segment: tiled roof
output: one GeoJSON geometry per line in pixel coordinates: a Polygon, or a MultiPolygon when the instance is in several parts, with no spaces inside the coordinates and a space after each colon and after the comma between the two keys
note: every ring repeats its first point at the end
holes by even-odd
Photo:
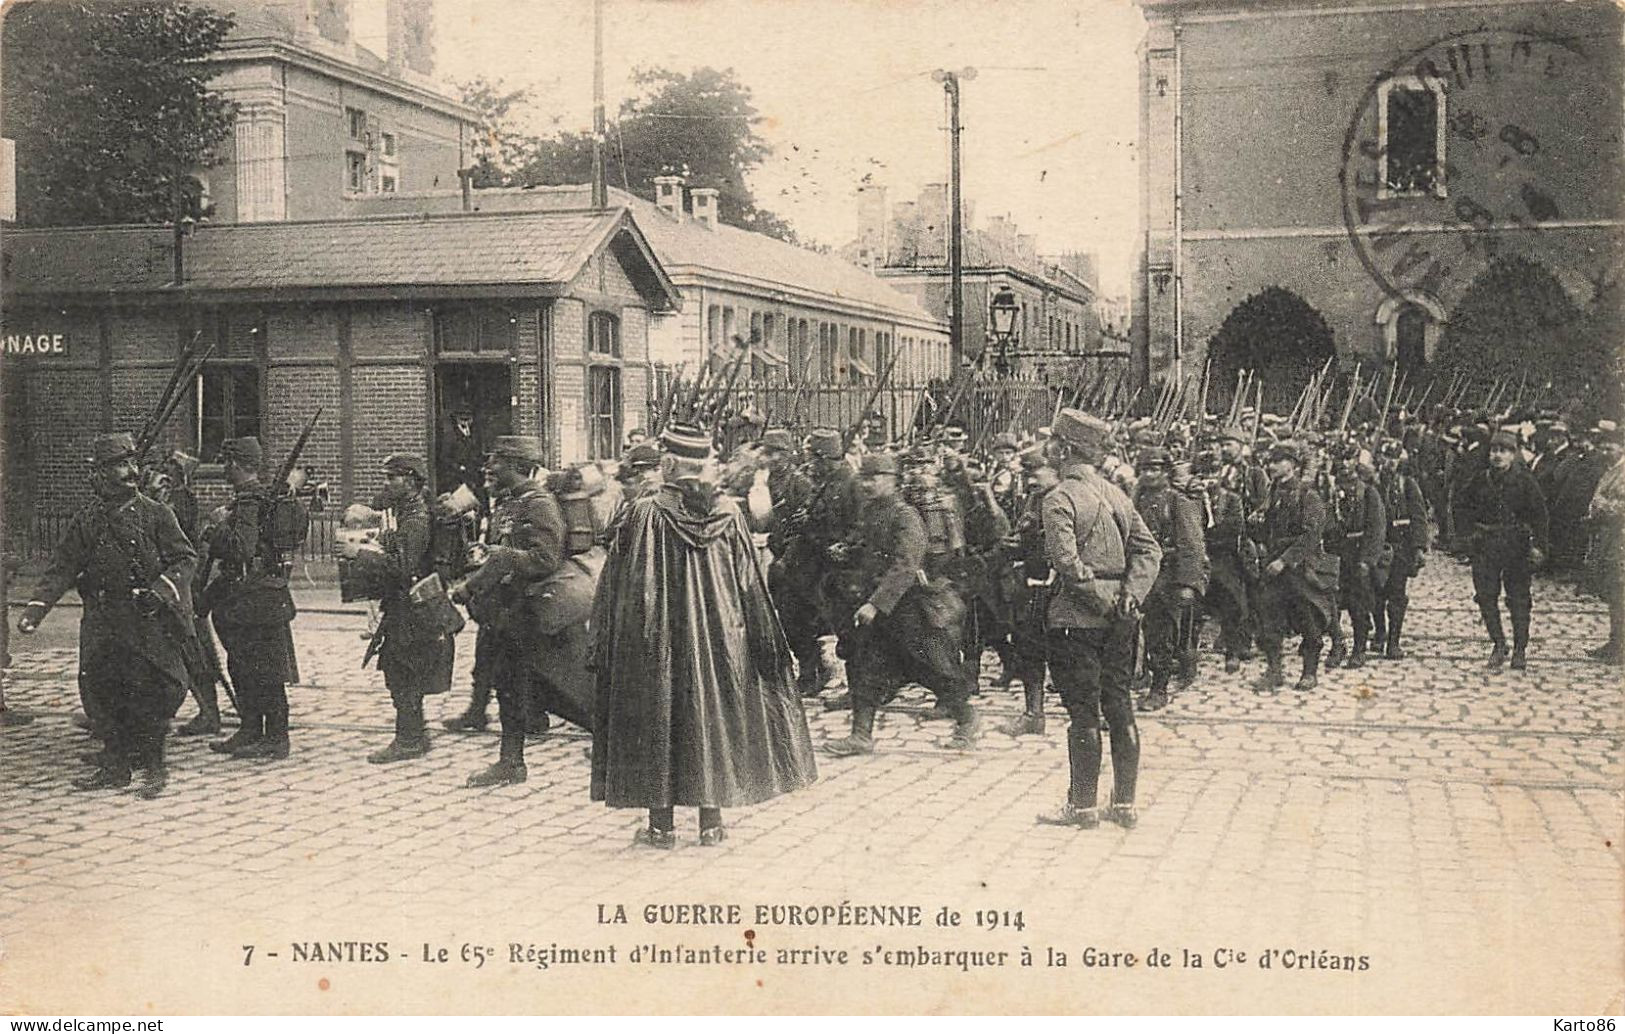
{"type": "MultiPolygon", "coordinates": [[[[845,303],[878,310],[896,317],[946,328],[913,298],[886,284],[866,270],[833,255],[819,253],[760,234],[724,224],[710,230],[686,215],[679,221],[661,211],[654,203],[612,187],[609,202],[631,210],[662,265],[681,282],[685,274],[710,275],[723,279],[743,278],[823,297],[835,304],[845,303]]],[[[549,210],[584,206],[591,194],[587,184],[516,189],[475,190],[474,204],[483,211],[549,210]]],[[[360,211],[438,210],[461,203],[457,195],[437,192],[358,201],[360,211]]]]}
{"type": "MultiPolygon", "coordinates": [[[[605,210],[415,216],[402,218],[199,226],[183,247],[185,285],[190,289],[232,291],[479,285],[560,285],[573,280],[589,257],[624,229],[637,238],[636,226],[621,210],[605,210]]],[[[163,227],[94,227],[16,231],[5,236],[6,291],[23,293],[154,292],[172,287],[171,229],[163,227]]]]}

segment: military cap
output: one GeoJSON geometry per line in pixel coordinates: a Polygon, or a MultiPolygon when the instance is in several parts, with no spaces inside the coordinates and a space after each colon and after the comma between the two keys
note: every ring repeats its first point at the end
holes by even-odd
{"type": "Polygon", "coordinates": [[[174,449],[167,458],[185,477],[190,478],[196,471],[200,463],[199,457],[183,449],[174,449]]]}
{"type": "Polygon", "coordinates": [[[92,440],[92,461],[98,464],[110,463],[134,456],[136,449],[134,436],[126,431],[99,435],[92,440]]]}
{"type": "Polygon", "coordinates": [[[621,462],[622,469],[636,470],[641,469],[647,469],[656,466],[660,463],[662,454],[659,448],[652,444],[645,442],[634,446],[627,451],[621,462]]]}
{"type": "Polygon", "coordinates": [[[661,433],[661,441],[667,454],[686,459],[705,459],[711,457],[712,441],[710,436],[704,429],[689,425],[672,424],[661,433]]]}
{"type": "Polygon", "coordinates": [[[1033,448],[1020,453],[1019,459],[1023,470],[1030,472],[1040,469],[1048,465],[1041,449],[1033,448]]]}
{"type": "Polygon", "coordinates": [[[1140,450],[1138,457],[1138,466],[1145,467],[1154,467],[1167,466],[1173,461],[1168,449],[1158,446],[1150,446],[1140,450]]]}
{"type": "Polygon", "coordinates": [[[1267,458],[1270,463],[1282,459],[1288,459],[1298,465],[1303,463],[1303,448],[1295,441],[1291,439],[1284,439],[1273,444],[1269,449],[1267,458]]]}
{"type": "Polygon", "coordinates": [[[1012,450],[1018,450],[1018,441],[1015,435],[1007,432],[1001,432],[993,437],[990,448],[994,450],[1005,448],[1012,450]]]}
{"type": "Polygon", "coordinates": [[[792,436],[788,430],[781,428],[773,428],[765,431],[758,444],[761,449],[774,449],[788,453],[794,451],[794,444],[792,436]]]}
{"type": "Polygon", "coordinates": [[[1248,436],[1239,425],[1231,425],[1222,429],[1218,434],[1218,440],[1223,441],[1232,441],[1244,444],[1248,441],[1248,436]]]}
{"type": "Polygon", "coordinates": [[[1053,435],[1070,444],[1078,446],[1104,448],[1108,442],[1111,434],[1111,425],[1081,410],[1066,408],[1060,411],[1051,427],[1053,435]]]}
{"type": "Polygon", "coordinates": [[[951,425],[943,429],[941,437],[943,442],[951,444],[963,444],[967,439],[967,434],[964,428],[957,425],[951,425]]]}
{"type": "Polygon", "coordinates": [[[402,475],[415,477],[423,481],[427,480],[427,464],[421,457],[408,453],[394,453],[385,458],[383,465],[385,473],[389,475],[402,475]]]}
{"type": "Polygon", "coordinates": [[[257,437],[242,437],[224,440],[220,449],[220,459],[222,463],[233,462],[246,468],[257,469],[263,464],[263,449],[257,437]]]}
{"type": "Polygon", "coordinates": [[[1136,447],[1147,447],[1160,446],[1163,442],[1163,435],[1153,428],[1148,426],[1132,431],[1131,440],[1136,447]]]}
{"type": "Polygon", "coordinates": [[[496,437],[491,452],[493,456],[516,460],[538,466],[545,462],[545,453],[539,436],[508,435],[496,437]]]}
{"type": "Polygon", "coordinates": [[[889,475],[899,475],[901,468],[897,456],[887,452],[873,452],[865,455],[862,460],[859,473],[864,476],[889,475]]]}
{"type": "Polygon", "coordinates": [[[845,455],[844,438],[839,431],[828,428],[816,428],[806,438],[807,449],[810,454],[827,459],[838,459],[845,455]]]}
{"type": "Polygon", "coordinates": [[[1516,451],[1519,447],[1519,440],[1514,432],[1506,429],[1494,431],[1489,440],[1489,449],[1503,448],[1516,451]]]}

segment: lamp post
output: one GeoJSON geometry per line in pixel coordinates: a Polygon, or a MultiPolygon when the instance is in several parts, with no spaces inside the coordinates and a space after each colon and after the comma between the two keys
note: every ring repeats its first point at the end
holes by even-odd
{"type": "Polygon", "coordinates": [[[932,78],[943,84],[949,104],[950,130],[950,218],[949,241],[950,271],[950,350],[956,365],[966,361],[963,336],[962,281],[962,223],[960,139],[962,128],[960,120],[960,82],[976,79],[976,68],[968,67],[959,70],[935,70],[932,78]]]}
{"type": "Polygon", "coordinates": [[[1020,310],[1015,294],[1005,285],[1001,285],[995,293],[990,304],[990,322],[992,335],[998,346],[995,368],[1000,376],[1008,376],[1012,371],[1012,363],[1009,353],[1009,346],[1015,334],[1015,326],[1020,310]]]}

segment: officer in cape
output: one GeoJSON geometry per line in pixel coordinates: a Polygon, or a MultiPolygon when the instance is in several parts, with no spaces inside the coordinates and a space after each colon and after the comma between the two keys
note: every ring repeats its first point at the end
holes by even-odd
{"type": "Polygon", "coordinates": [[[92,447],[94,500],[76,513],[58,544],[36,593],[17,623],[20,633],[32,633],[69,588],[77,588],[83,603],[79,639],[79,684],[87,714],[94,716],[106,742],[97,772],[74,783],[81,790],[125,787],[131,782],[133,767],[145,770],[138,796],[149,799],[159,796],[168,781],[163,748],[168,724],[187,694],[189,653],[198,649],[192,633],[191,583],[197,555],[169,508],[140,493],[135,438],[127,432],[97,436],[92,447]]]}

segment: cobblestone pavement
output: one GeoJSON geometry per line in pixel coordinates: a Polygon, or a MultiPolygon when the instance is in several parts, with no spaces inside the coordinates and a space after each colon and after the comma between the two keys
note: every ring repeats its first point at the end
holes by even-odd
{"type": "MultiPolygon", "coordinates": [[[[283,763],[226,762],[197,740],[171,739],[171,788],[160,801],[69,789],[89,740],[75,726],[73,611],[54,614],[56,639],[14,640],[6,699],[38,719],[0,732],[0,1009],[73,1009],[90,1000],[126,1011],[195,1009],[480,1011],[502,1001],[522,1010],[678,1008],[684,999],[630,1000],[625,986],[507,962],[507,943],[740,945],[739,932],[643,925],[644,903],[733,902],[751,904],[917,903],[929,909],[1022,909],[1025,930],[963,931],[772,927],[759,933],[762,945],[1061,947],[1073,968],[899,974],[811,969],[737,1008],[862,1009],[854,988],[885,987],[895,1008],[988,1011],[1078,1010],[1619,1011],[1622,961],[1622,688],[1618,672],[1583,657],[1607,635],[1604,609],[1563,584],[1538,584],[1529,671],[1489,674],[1465,568],[1433,562],[1413,586],[1406,660],[1325,674],[1317,692],[1261,697],[1245,688],[1259,664],[1227,676],[1209,655],[1198,685],[1156,716],[1142,716],[1141,824],[1133,831],[1036,828],[1032,817],[1064,794],[1064,719],[1053,699],[1047,736],[1010,739],[992,728],[1021,709],[1017,692],[992,687],[993,657],[983,673],[984,745],[973,755],[939,749],[950,724],[929,719],[929,698],[911,689],[879,718],[875,757],[820,760],[820,781],[804,793],[730,814],[731,840],[714,851],[694,844],[692,812],[678,814],[686,843],[670,854],[630,845],[641,816],[588,802],[587,736],[567,727],[529,745],[530,782],[515,788],[464,790],[463,778],[495,757],[496,733],[438,734],[427,759],[378,768],[363,757],[387,741],[392,712],[378,673],[359,670],[363,617],[328,598],[295,624],[304,683],[292,690],[294,757],[283,763]],[[1085,946],[1144,954],[1149,947],[1246,950],[1246,965],[1166,975],[1142,966],[1109,974],[1076,967],[1085,946]],[[291,967],[289,945],[302,941],[389,940],[397,969],[291,967]],[[1268,947],[1370,956],[1368,972],[1259,970],[1255,958],[1268,947]],[[502,964],[449,975],[417,960],[423,940],[457,947],[471,939],[502,947],[502,964]],[[618,929],[595,924],[598,903],[626,904],[634,922],[618,929]],[[242,965],[247,943],[280,955],[242,965]]],[[[464,705],[473,638],[462,637],[457,692],[429,702],[432,728],[464,705]]],[[[815,743],[844,736],[847,716],[808,707],[815,743]]],[[[751,985],[744,979],[690,1008],[718,1007],[751,985]]]]}

